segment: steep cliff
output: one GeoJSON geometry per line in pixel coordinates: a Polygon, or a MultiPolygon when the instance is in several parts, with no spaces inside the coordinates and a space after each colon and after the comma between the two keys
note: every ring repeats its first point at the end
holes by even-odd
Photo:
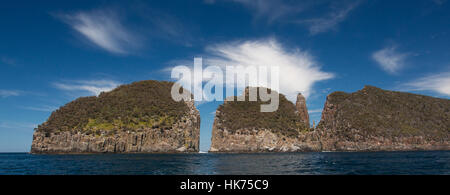
{"type": "MultiPolygon", "coordinates": [[[[269,103],[260,100],[254,101],[249,101],[248,96],[249,88],[247,88],[243,94],[246,97],[245,101],[226,101],[217,109],[214,121],[212,135],[212,140],[210,152],[283,152],[303,150],[312,150],[314,149],[304,148],[304,143],[300,142],[300,136],[309,130],[309,125],[304,122],[300,117],[295,105],[286,99],[284,95],[279,94],[279,107],[277,111],[273,112],[260,112],[260,105],[269,103]]],[[[257,88],[258,91],[263,89],[268,90],[264,88],[257,88]]]]}
{"type": "Polygon", "coordinates": [[[199,140],[200,116],[192,101],[175,102],[171,97],[170,93],[173,82],[147,81],[141,81],[127,85],[123,85],[109,92],[102,93],[97,97],[83,97],[73,101],[53,112],[47,121],[38,127],[34,132],[31,153],[160,153],[193,152],[199,151],[199,140]]]}
{"type": "Polygon", "coordinates": [[[430,97],[408,93],[389,91],[370,86],[366,86],[361,90],[354,93],[334,92],[328,96],[324,108],[321,121],[316,129],[316,133],[320,135],[321,144],[322,150],[353,151],[403,150],[450,150],[450,145],[449,141],[450,135],[450,100],[430,97]]]}

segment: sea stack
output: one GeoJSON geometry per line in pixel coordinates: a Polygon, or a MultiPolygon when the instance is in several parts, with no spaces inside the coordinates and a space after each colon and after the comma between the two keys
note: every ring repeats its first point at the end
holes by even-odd
{"type": "Polygon", "coordinates": [[[47,121],[39,126],[34,132],[31,153],[166,153],[199,152],[200,116],[192,101],[175,102],[171,97],[171,89],[174,83],[162,81],[141,81],[127,85],[123,85],[109,92],[103,92],[97,97],[83,97],[73,101],[53,112],[47,121]]]}
{"type": "MultiPolygon", "coordinates": [[[[210,152],[223,152],[227,153],[240,152],[289,152],[305,150],[302,146],[303,144],[300,138],[302,133],[310,131],[309,125],[300,117],[294,104],[287,100],[285,96],[275,91],[270,92],[279,94],[279,106],[277,111],[273,112],[260,112],[260,106],[267,103],[260,100],[256,101],[249,101],[248,97],[249,87],[242,93],[246,97],[245,101],[226,101],[217,109],[212,132],[212,142],[210,152]]],[[[269,90],[265,88],[257,88],[258,92],[259,90],[269,90]]]]}
{"type": "Polygon", "coordinates": [[[361,90],[353,93],[337,92],[328,95],[322,115],[322,118],[316,130],[320,137],[322,150],[343,151],[393,151],[416,150],[450,150],[450,100],[430,97],[408,93],[384,90],[371,86],[366,86],[361,90]]]}
{"type": "Polygon", "coordinates": [[[310,127],[310,123],[309,116],[306,104],[306,100],[304,96],[300,93],[297,95],[296,106],[297,110],[300,117],[300,120],[309,127],[310,127]]]}

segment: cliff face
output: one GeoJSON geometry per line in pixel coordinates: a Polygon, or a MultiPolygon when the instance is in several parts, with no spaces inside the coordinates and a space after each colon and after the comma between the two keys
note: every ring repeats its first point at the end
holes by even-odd
{"type": "Polygon", "coordinates": [[[316,131],[320,136],[322,150],[353,151],[404,150],[450,150],[450,145],[449,141],[450,133],[450,101],[448,100],[407,93],[389,91],[370,86],[366,86],[361,90],[350,94],[342,92],[335,92],[329,95],[325,104],[321,120],[316,131]]]}
{"type": "Polygon", "coordinates": [[[127,85],[121,86],[111,92],[103,93],[96,97],[90,97],[80,98],[64,106],[52,113],[48,121],[39,126],[34,132],[31,153],[164,153],[195,152],[199,151],[200,116],[192,101],[176,102],[170,96],[171,87],[173,83],[169,82],[149,81],[142,81],[127,85]]]}
{"type": "MultiPolygon", "coordinates": [[[[227,101],[217,109],[212,132],[212,140],[210,152],[290,152],[302,150],[314,150],[318,148],[312,148],[300,141],[299,137],[304,133],[309,131],[309,124],[305,124],[298,112],[295,105],[286,99],[284,95],[279,94],[280,105],[277,111],[268,113],[260,112],[260,105],[268,103],[260,100],[256,101],[248,101],[248,89],[243,93],[246,97],[246,101],[227,101]]],[[[258,88],[259,91],[266,88],[258,88]]]]}

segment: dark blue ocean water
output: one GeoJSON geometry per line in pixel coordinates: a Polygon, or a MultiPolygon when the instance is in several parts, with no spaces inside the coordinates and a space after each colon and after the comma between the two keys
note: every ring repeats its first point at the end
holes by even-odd
{"type": "Polygon", "coordinates": [[[25,153],[6,153],[0,154],[0,174],[103,174],[208,174],[309,174],[450,174],[450,151],[430,151],[426,152],[350,152],[344,153],[340,152],[324,153],[325,152],[309,153],[254,154],[113,154],[91,155],[33,155],[25,153]]]}

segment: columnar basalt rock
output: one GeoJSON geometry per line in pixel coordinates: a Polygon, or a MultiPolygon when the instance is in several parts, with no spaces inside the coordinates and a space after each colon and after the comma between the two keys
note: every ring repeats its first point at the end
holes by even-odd
{"type": "Polygon", "coordinates": [[[310,121],[308,112],[306,104],[306,100],[304,96],[300,93],[297,95],[296,106],[297,110],[301,120],[304,123],[309,127],[310,125],[310,121]]]}
{"type": "Polygon", "coordinates": [[[194,101],[175,102],[170,96],[170,91],[173,83],[154,81],[142,81],[127,85],[121,86],[113,91],[102,94],[98,97],[81,98],[62,107],[53,113],[49,120],[36,129],[33,138],[31,153],[166,153],[199,152],[200,115],[194,105],[194,101]]]}

